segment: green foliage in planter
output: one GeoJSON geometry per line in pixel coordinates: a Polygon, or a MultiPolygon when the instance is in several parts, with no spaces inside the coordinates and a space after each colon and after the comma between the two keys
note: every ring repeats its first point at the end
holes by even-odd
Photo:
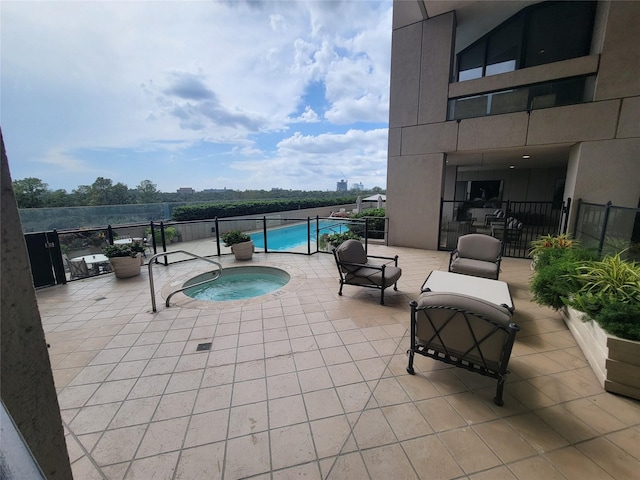
{"type": "Polygon", "coordinates": [[[640,265],[623,260],[619,252],[614,255],[607,256],[598,261],[587,262],[577,268],[574,278],[577,283],[578,289],[575,294],[567,304],[586,313],[598,321],[599,312],[607,305],[617,303],[640,305],[640,265]]]}
{"type": "Polygon", "coordinates": [[[251,237],[247,234],[238,230],[233,230],[225,233],[221,235],[221,238],[224,243],[226,247],[229,247],[236,244],[246,242],[251,240],[251,237]]]}
{"type": "MultiPolygon", "coordinates": [[[[349,218],[368,218],[368,228],[367,233],[369,238],[384,238],[385,223],[386,209],[382,208],[374,208],[372,209],[366,209],[359,213],[350,215],[349,218]]],[[[365,223],[354,223],[349,226],[351,231],[364,238],[365,228],[365,223]]]]}
{"type": "Polygon", "coordinates": [[[545,252],[550,249],[557,249],[561,250],[574,248],[579,246],[578,242],[570,238],[570,236],[566,234],[556,235],[550,235],[550,234],[542,236],[531,242],[531,247],[528,255],[536,260],[536,264],[537,266],[537,261],[541,253],[545,252]]]}
{"type": "Polygon", "coordinates": [[[345,241],[351,239],[360,240],[360,236],[350,230],[342,233],[338,233],[330,234],[326,236],[326,242],[335,248],[345,241]]]}
{"type": "MultiPolygon", "coordinates": [[[[180,235],[178,231],[175,227],[167,226],[169,227],[164,227],[165,239],[166,243],[171,243],[174,239],[178,239],[180,235]]],[[[162,241],[162,235],[160,226],[159,227],[154,228],[154,234],[156,245],[161,245],[162,241]]],[[[150,235],[151,231],[151,227],[148,227],[145,232],[146,236],[150,235]]]]}
{"type": "Polygon", "coordinates": [[[536,303],[549,306],[555,309],[560,309],[565,305],[566,299],[580,288],[575,276],[579,265],[583,262],[597,258],[596,251],[580,248],[546,248],[537,255],[536,269],[531,281],[530,287],[533,294],[533,299],[536,303]]]}
{"type": "Polygon", "coordinates": [[[595,319],[602,328],[609,333],[625,339],[636,341],[640,341],[640,305],[620,302],[608,303],[600,310],[595,319]]]}
{"type": "Polygon", "coordinates": [[[103,248],[103,253],[106,257],[110,258],[115,257],[131,257],[135,258],[138,253],[144,253],[144,247],[135,243],[126,244],[110,245],[103,248]]]}

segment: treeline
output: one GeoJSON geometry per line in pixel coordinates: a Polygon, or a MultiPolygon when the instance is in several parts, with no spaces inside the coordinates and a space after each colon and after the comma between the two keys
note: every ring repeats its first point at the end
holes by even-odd
{"type": "MultiPolygon", "coordinates": [[[[333,203],[346,192],[289,190],[278,189],[266,190],[247,190],[243,191],[230,189],[190,193],[160,192],[155,184],[149,180],[143,180],[133,189],[120,182],[114,184],[111,179],[99,177],[90,185],[81,185],[69,192],[63,189],[51,190],[48,185],[39,178],[29,177],[24,179],[13,181],[13,188],[19,208],[67,207],[80,206],[113,205],[188,202],[192,203],[217,202],[230,202],[260,200],[297,200],[310,198],[319,199],[331,199],[333,203]]],[[[382,188],[376,187],[371,190],[360,192],[350,190],[349,195],[369,195],[383,192],[382,188]]]]}

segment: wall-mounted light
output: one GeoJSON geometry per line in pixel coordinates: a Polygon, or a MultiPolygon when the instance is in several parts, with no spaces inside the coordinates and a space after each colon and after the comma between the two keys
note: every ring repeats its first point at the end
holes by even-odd
{"type": "Polygon", "coordinates": [[[510,169],[514,169],[516,167],[514,165],[510,165],[509,167],[510,169]]]}
{"type": "Polygon", "coordinates": [[[530,155],[523,155],[522,158],[525,159],[529,159],[530,157],[530,155]]]}

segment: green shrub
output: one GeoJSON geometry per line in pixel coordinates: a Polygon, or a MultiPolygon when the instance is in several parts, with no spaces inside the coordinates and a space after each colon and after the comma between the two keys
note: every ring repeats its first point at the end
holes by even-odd
{"type": "Polygon", "coordinates": [[[334,248],[336,248],[342,243],[347,240],[351,239],[360,240],[361,237],[352,231],[348,230],[342,233],[335,233],[327,235],[325,241],[334,248]]]}
{"type": "MultiPolygon", "coordinates": [[[[368,238],[384,238],[385,222],[386,210],[383,208],[374,208],[372,209],[366,209],[359,213],[350,215],[350,218],[368,218],[367,233],[368,238]]],[[[350,224],[349,228],[361,237],[365,237],[365,223],[356,223],[350,224]]]]}
{"type": "MultiPolygon", "coordinates": [[[[180,235],[177,229],[174,227],[168,226],[170,227],[164,227],[165,239],[166,243],[171,243],[174,239],[178,239],[180,235]]],[[[156,245],[162,245],[162,235],[160,226],[159,227],[154,228],[154,234],[156,245]]],[[[149,236],[152,228],[148,227],[145,232],[145,236],[149,236]]]]}
{"type": "Polygon", "coordinates": [[[533,299],[536,303],[549,306],[557,310],[564,306],[567,298],[580,289],[579,283],[575,276],[578,270],[579,265],[588,260],[592,260],[598,256],[595,251],[581,248],[549,248],[540,252],[537,257],[536,270],[531,282],[531,290],[533,294],[533,299]]]}
{"type": "Polygon", "coordinates": [[[630,340],[640,341],[640,305],[619,302],[605,304],[594,318],[604,330],[613,335],[630,340]]]}

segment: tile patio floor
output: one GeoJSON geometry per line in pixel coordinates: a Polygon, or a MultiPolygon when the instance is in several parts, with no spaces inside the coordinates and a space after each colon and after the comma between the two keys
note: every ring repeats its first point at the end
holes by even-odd
{"type": "MultiPolygon", "coordinates": [[[[505,387],[505,407],[494,406],[495,381],[417,355],[415,377],[406,373],[409,315],[408,305],[431,269],[446,269],[448,253],[376,246],[369,253],[383,255],[398,254],[403,272],[398,291],[388,290],[386,306],[378,305],[378,291],[347,286],[339,298],[335,265],[330,255],[257,254],[252,262],[287,267],[294,275],[294,285],[282,295],[205,307],[179,299],[179,305],[166,308],[159,292],[157,314],[151,313],[147,270],[127,281],[104,275],[36,292],[47,338],[72,467],[76,480],[103,479],[354,479],[623,479],[640,478],[640,402],[604,392],[558,314],[531,302],[528,290],[529,261],[505,258],[501,279],[509,283],[516,308],[514,319],[521,327],[510,366],[512,373],[505,387]],[[212,351],[196,351],[197,344],[212,342],[212,351]]],[[[195,261],[154,268],[157,293],[170,281],[203,269],[195,261]]],[[[236,263],[228,255],[220,260],[226,267],[236,263]]]]}

